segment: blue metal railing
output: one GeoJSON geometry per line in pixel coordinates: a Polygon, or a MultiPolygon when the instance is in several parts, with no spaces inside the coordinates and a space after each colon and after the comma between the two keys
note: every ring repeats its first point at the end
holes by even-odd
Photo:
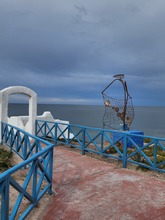
{"type": "Polygon", "coordinates": [[[149,169],[158,171],[165,172],[165,138],[161,138],[149,136],[140,135],[129,132],[122,132],[97,128],[94,128],[77,125],[60,123],[51,122],[47,121],[37,120],[36,123],[36,135],[42,138],[46,139],[50,139],[54,141],[55,145],[60,144],[70,146],[76,148],[81,149],[83,155],[86,152],[94,153],[121,161],[123,168],[127,168],[127,163],[135,164],[149,169]],[[145,143],[145,139],[149,140],[148,143],[145,143]]]}
{"type": "Polygon", "coordinates": [[[4,172],[0,174],[0,219],[3,220],[11,219],[12,220],[16,218],[19,219],[24,219],[29,213],[37,204],[43,195],[47,192],[52,195],[52,178],[53,156],[53,147],[54,145],[44,140],[34,136],[18,128],[8,124],[2,122],[2,132],[1,130],[2,138],[2,144],[7,145],[10,149],[16,153],[22,158],[22,162],[18,164],[4,172]],[[26,169],[26,174],[24,179],[22,175],[22,179],[23,183],[21,184],[14,178],[13,174],[17,174],[17,171],[26,169]],[[10,198],[11,196],[10,189],[12,187],[14,188],[18,195],[14,203],[13,207],[10,207],[10,198]],[[27,201],[26,208],[22,208],[22,204],[23,199],[27,201]]]}

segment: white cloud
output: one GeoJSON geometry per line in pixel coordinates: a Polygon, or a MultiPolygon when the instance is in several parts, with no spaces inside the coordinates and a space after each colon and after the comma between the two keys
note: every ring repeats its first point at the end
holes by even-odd
{"type": "Polygon", "coordinates": [[[56,104],[74,104],[87,105],[85,104],[90,105],[96,105],[96,104],[100,103],[100,102],[99,98],[98,100],[94,99],[90,99],[74,98],[62,98],[54,97],[52,98],[38,97],[38,103],[46,103],[51,104],[49,103],[56,104]]]}

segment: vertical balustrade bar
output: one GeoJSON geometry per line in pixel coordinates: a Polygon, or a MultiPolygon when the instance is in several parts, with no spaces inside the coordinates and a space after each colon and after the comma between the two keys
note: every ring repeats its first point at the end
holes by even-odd
{"type": "Polygon", "coordinates": [[[26,159],[27,155],[27,136],[25,134],[23,138],[24,138],[24,145],[22,142],[23,146],[23,151],[24,161],[26,159]]]}
{"type": "Polygon", "coordinates": [[[44,138],[46,138],[46,130],[47,122],[44,122],[44,138]]]}
{"type": "Polygon", "coordinates": [[[86,128],[83,128],[82,131],[82,145],[81,143],[82,151],[82,155],[85,155],[85,138],[86,128]]]}
{"type": "Polygon", "coordinates": [[[68,135],[67,140],[67,144],[70,144],[70,125],[69,124],[67,125],[68,135]]]}
{"type": "Polygon", "coordinates": [[[40,143],[35,141],[34,142],[36,147],[35,148],[35,153],[38,153],[40,149],[40,143]]]}
{"type": "Polygon", "coordinates": [[[57,145],[57,123],[55,123],[54,136],[54,143],[56,147],[57,145]]]}
{"type": "Polygon", "coordinates": [[[15,136],[15,145],[16,151],[17,151],[19,147],[21,142],[21,138],[19,133],[20,132],[16,131],[15,136]]]}
{"type": "Polygon", "coordinates": [[[154,146],[154,163],[153,161],[154,165],[154,170],[156,168],[157,156],[157,141],[155,141],[154,146]]]}
{"type": "Polygon", "coordinates": [[[5,179],[5,186],[2,193],[1,209],[1,220],[8,220],[9,218],[9,177],[5,179]]]}
{"type": "MultiPolygon", "coordinates": [[[[24,160],[28,158],[26,158],[27,156],[27,137],[28,136],[24,135],[24,141],[23,152],[24,160]]],[[[24,169],[26,169],[26,166],[24,166],[24,169]]],[[[22,144],[23,146],[23,143],[22,144]]]]}
{"type": "Polygon", "coordinates": [[[14,145],[14,129],[10,129],[11,134],[10,143],[10,152],[12,152],[12,148],[14,145]]]}
{"type": "Polygon", "coordinates": [[[104,131],[102,129],[101,136],[101,154],[103,154],[104,146],[104,131]]]}
{"type": "Polygon", "coordinates": [[[34,161],[33,163],[35,167],[34,168],[33,176],[32,187],[32,196],[36,202],[37,198],[37,170],[38,166],[37,168],[38,164],[34,161]]]}
{"type": "Polygon", "coordinates": [[[123,140],[124,138],[123,143],[123,157],[122,158],[123,168],[127,168],[127,136],[128,135],[124,134],[124,136],[123,140]]]}
{"type": "Polygon", "coordinates": [[[51,194],[53,194],[52,186],[53,172],[53,148],[52,148],[49,153],[50,158],[49,159],[49,166],[48,171],[51,181],[51,185],[49,189],[48,188],[48,193],[51,194]]]}
{"type": "Polygon", "coordinates": [[[12,146],[13,136],[13,128],[11,128],[10,131],[10,148],[12,146]]]}

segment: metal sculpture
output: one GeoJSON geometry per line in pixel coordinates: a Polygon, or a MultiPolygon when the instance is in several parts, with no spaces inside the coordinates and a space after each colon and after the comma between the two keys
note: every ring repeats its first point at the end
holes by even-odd
{"type": "Polygon", "coordinates": [[[105,112],[103,118],[103,125],[104,129],[106,127],[111,128],[116,130],[120,130],[121,129],[125,131],[125,130],[129,130],[131,124],[132,124],[134,117],[134,110],[132,102],[132,97],[129,95],[126,81],[124,79],[124,74],[118,74],[113,76],[115,79],[101,92],[103,97],[105,108],[105,112]],[[110,96],[105,93],[113,83],[117,82],[117,81],[121,82],[121,83],[123,87],[123,91],[124,95],[123,99],[120,99],[114,98],[110,96]]]}

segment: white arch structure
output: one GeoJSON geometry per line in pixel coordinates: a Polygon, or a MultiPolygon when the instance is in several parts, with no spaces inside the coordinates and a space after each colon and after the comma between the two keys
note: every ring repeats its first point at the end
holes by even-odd
{"type": "MultiPolygon", "coordinates": [[[[37,94],[29,88],[21,86],[10,86],[12,87],[8,87],[0,91],[0,121],[8,123],[8,108],[9,96],[13,94],[22,94],[29,97],[29,108],[28,125],[26,131],[34,135],[35,133],[35,122],[37,115],[37,94]]],[[[1,142],[1,122],[0,124],[0,144],[1,142]]]]}

